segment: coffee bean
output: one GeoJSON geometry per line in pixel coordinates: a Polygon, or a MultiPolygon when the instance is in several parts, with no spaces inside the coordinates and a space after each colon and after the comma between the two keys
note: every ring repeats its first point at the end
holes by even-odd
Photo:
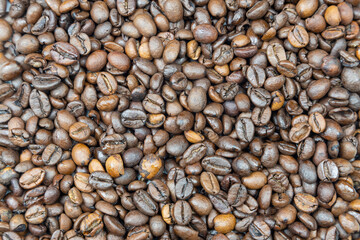
{"type": "Polygon", "coordinates": [[[190,221],[192,216],[192,212],[191,207],[189,203],[183,200],[180,200],[176,202],[173,209],[174,213],[174,219],[176,223],[176,224],[183,225],[187,225],[190,221]]]}
{"type": "Polygon", "coordinates": [[[284,48],[280,44],[276,43],[271,43],[267,48],[267,57],[270,63],[273,67],[276,67],[280,61],[286,60],[286,56],[284,48]]]}
{"type": "Polygon", "coordinates": [[[229,161],[224,158],[220,156],[206,156],[201,162],[201,164],[204,170],[208,172],[210,172],[217,175],[225,175],[231,172],[231,165],[229,161]]]}
{"type": "Polygon", "coordinates": [[[47,117],[50,113],[51,109],[51,105],[50,104],[49,99],[45,93],[41,91],[35,89],[31,91],[31,92],[29,100],[29,104],[32,110],[34,111],[35,115],[41,118],[47,117]]]}
{"type": "Polygon", "coordinates": [[[108,173],[102,172],[98,171],[100,172],[95,172],[91,173],[89,177],[89,183],[93,188],[101,190],[105,190],[109,189],[112,186],[113,182],[113,181],[111,177],[108,173]]]}
{"type": "Polygon", "coordinates": [[[255,128],[253,123],[250,119],[246,118],[239,118],[239,119],[236,124],[235,127],[237,135],[242,141],[247,142],[251,142],[254,136],[255,132],[255,128]]]}
{"type": "Polygon", "coordinates": [[[220,191],[220,187],[218,181],[213,173],[209,172],[203,172],[200,177],[200,179],[201,185],[207,193],[212,194],[216,194],[220,191]]]}
{"type": "Polygon", "coordinates": [[[318,176],[322,181],[331,182],[332,182],[337,180],[339,176],[339,173],[338,169],[336,165],[333,161],[329,160],[323,160],[318,166],[317,170],[318,176]]]}
{"type": "Polygon", "coordinates": [[[40,74],[36,76],[35,76],[32,82],[33,87],[41,91],[46,91],[54,89],[60,84],[61,80],[59,77],[53,75],[47,74],[40,74]]]}
{"type": "Polygon", "coordinates": [[[30,189],[34,188],[38,186],[43,182],[45,175],[45,171],[41,168],[34,168],[27,171],[23,174],[19,180],[19,183],[22,188],[26,189],[30,189]]]}
{"type": "Polygon", "coordinates": [[[149,154],[143,157],[140,163],[140,167],[139,171],[141,176],[147,178],[147,179],[151,179],[153,178],[159,173],[163,166],[162,167],[162,162],[160,158],[153,154],[149,154]]]}
{"type": "Polygon", "coordinates": [[[306,46],[309,42],[309,36],[305,28],[299,25],[295,25],[289,32],[288,39],[291,45],[297,48],[301,48],[306,46]]]}
{"type": "Polygon", "coordinates": [[[68,43],[64,42],[56,42],[52,47],[50,51],[51,56],[57,64],[70,65],[76,63],[79,57],[79,53],[77,49],[72,45],[68,43]]]}
{"type": "Polygon", "coordinates": [[[103,151],[107,154],[116,154],[122,152],[126,147],[126,142],[124,136],[117,134],[113,134],[111,135],[107,135],[109,136],[103,135],[100,139],[100,145],[103,151]]]}
{"type": "Polygon", "coordinates": [[[133,196],[135,207],[136,205],[137,209],[146,215],[150,216],[154,216],[158,211],[158,206],[155,201],[151,198],[149,194],[143,190],[137,190],[134,194],[133,196]]]}
{"type": "Polygon", "coordinates": [[[289,185],[289,181],[287,177],[283,174],[279,172],[277,172],[270,174],[268,177],[268,183],[272,188],[273,191],[281,193],[286,191],[289,185]]]}
{"type": "Polygon", "coordinates": [[[148,190],[148,191],[150,195],[155,201],[160,202],[166,201],[170,196],[170,192],[166,184],[161,181],[157,179],[155,179],[149,183],[148,190]]]}
{"type": "Polygon", "coordinates": [[[51,145],[47,145],[42,154],[42,160],[44,161],[45,165],[56,165],[61,159],[63,151],[62,151],[61,147],[58,146],[54,144],[49,144],[51,145]]]}
{"type": "Polygon", "coordinates": [[[181,178],[180,180],[176,182],[175,191],[175,193],[176,197],[183,200],[184,199],[188,199],[192,194],[194,188],[193,184],[191,180],[187,178],[181,178]]]}
{"type": "Polygon", "coordinates": [[[83,141],[90,137],[91,131],[89,127],[86,123],[81,122],[77,122],[70,126],[69,131],[69,136],[73,139],[77,141],[83,141]]]}
{"type": "Polygon", "coordinates": [[[205,43],[205,44],[214,42],[217,38],[218,37],[218,33],[215,28],[212,25],[208,24],[201,24],[197,26],[196,27],[193,32],[195,40],[201,43],[205,43]]]}
{"type": "Polygon", "coordinates": [[[89,237],[93,236],[100,231],[103,227],[103,222],[99,219],[101,219],[100,215],[96,213],[91,213],[89,214],[83,218],[80,224],[80,230],[83,235],[89,237]]]}
{"type": "Polygon", "coordinates": [[[235,183],[237,184],[232,185],[229,190],[228,193],[227,200],[231,206],[236,207],[241,205],[246,201],[247,195],[247,191],[245,186],[239,183],[235,183]]]}
{"type": "Polygon", "coordinates": [[[87,55],[90,53],[91,49],[91,41],[89,37],[86,33],[77,33],[70,37],[70,44],[72,44],[78,51],[80,55],[87,55]]]}
{"type": "Polygon", "coordinates": [[[46,208],[42,205],[33,205],[26,211],[25,216],[26,221],[31,224],[40,224],[44,222],[47,217],[47,212],[46,208]]]}

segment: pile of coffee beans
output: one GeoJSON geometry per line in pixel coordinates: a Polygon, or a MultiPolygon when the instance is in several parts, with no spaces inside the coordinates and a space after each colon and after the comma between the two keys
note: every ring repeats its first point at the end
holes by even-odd
{"type": "Polygon", "coordinates": [[[360,239],[360,28],[360,0],[9,0],[0,0],[0,240],[181,240],[289,240],[312,239],[317,240],[360,239]]]}

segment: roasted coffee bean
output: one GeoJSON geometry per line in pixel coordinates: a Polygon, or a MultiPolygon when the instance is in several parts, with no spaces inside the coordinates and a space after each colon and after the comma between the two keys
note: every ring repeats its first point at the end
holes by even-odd
{"type": "Polygon", "coordinates": [[[209,156],[202,159],[201,164],[204,170],[212,173],[216,175],[225,175],[231,172],[231,165],[229,161],[224,158],[220,156],[209,156]]]}
{"type": "Polygon", "coordinates": [[[162,160],[157,156],[153,154],[148,154],[142,158],[139,164],[140,165],[139,170],[141,176],[148,179],[152,179],[153,178],[159,174],[161,169],[163,169],[163,167],[162,160]]]}
{"type": "Polygon", "coordinates": [[[31,92],[29,100],[29,104],[34,114],[40,118],[44,118],[49,116],[51,109],[51,105],[48,96],[43,92],[35,89],[31,91],[31,92]]]}
{"type": "Polygon", "coordinates": [[[158,206],[156,202],[152,199],[148,193],[143,190],[138,190],[134,193],[133,197],[134,203],[138,210],[145,214],[146,215],[150,216],[154,216],[158,211],[158,206]]]}
{"type": "Polygon", "coordinates": [[[70,44],[72,44],[78,51],[80,55],[87,55],[90,53],[91,49],[91,41],[89,37],[86,33],[81,33],[83,32],[72,35],[70,38],[70,44]]]}
{"type": "Polygon", "coordinates": [[[125,126],[123,127],[132,128],[139,128],[145,125],[145,124],[147,117],[145,113],[143,111],[134,109],[135,110],[129,109],[122,112],[121,117],[121,123],[125,126]]]}
{"type": "Polygon", "coordinates": [[[245,118],[239,118],[239,119],[236,124],[235,127],[237,135],[240,139],[241,140],[245,142],[251,142],[254,136],[255,132],[255,127],[251,119],[245,118]]]}
{"type": "Polygon", "coordinates": [[[317,172],[319,179],[326,182],[333,182],[337,180],[339,176],[339,172],[338,168],[334,162],[330,160],[324,160],[318,165],[317,172]]]}
{"type": "Polygon", "coordinates": [[[216,194],[220,191],[220,187],[217,179],[213,173],[209,172],[203,172],[200,177],[200,181],[201,185],[207,193],[212,194],[216,194]]]}
{"type": "Polygon", "coordinates": [[[101,216],[99,214],[95,213],[91,213],[89,214],[83,218],[80,224],[80,230],[83,235],[89,237],[95,236],[102,229],[104,224],[103,223],[101,220],[101,216]]]}
{"type": "Polygon", "coordinates": [[[305,28],[299,25],[296,25],[290,29],[288,37],[288,40],[291,45],[297,48],[301,48],[306,46],[309,42],[309,36],[305,28]]]}
{"type": "Polygon", "coordinates": [[[245,186],[239,183],[235,183],[237,184],[232,185],[229,190],[228,193],[227,200],[231,206],[236,207],[240,206],[241,205],[246,201],[247,195],[247,191],[245,186]]]}
{"type": "Polygon", "coordinates": [[[106,95],[110,95],[115,93],[117,89],[117,83],[115,79],[110,73],[104,72],[100,72],[98,75],[97,80],[97,84],[101,92],[106,95]]]}
{"type": "Polygon", "coordinates": [[[49,144],[44,150],[42,154],[42,160],[44,161],[45,165],[56,165],[61,159],[63,151],[62,151],[61,147],[58,146],[54,144],[49,144]]]}
{"type": "Polygon", "coordinates": [[[191,207],[189,203],[183,200],[180,200],[176,202],[173,208],[174,213],[174,220],[176,224],[183,225],[187,225],[191,221],[192,213],[191,207]]]}
{"type": "Polygon", "coordinates": [[[176,182],[175,189],[175,193],[176,197],[183,200],[183,199],[187,199],[192,195],[193,191],[194,188],[193,183],[190,179],[186,178],[183,178],[176,182]]]}
{"type": "Polygon", "coordinates": [[[280,193],[285,192],[287,189],[289,185],[289,181],[287,177],[282,173],[278,172],[277,172],[270,174],[268,177],[268,183],[271,187],[273,191],[280,193]]]}
{"type": "Polygon", "coordinates": [[[202,143],[196,143],[192,145],[184,152],[183,157],[183,158],[180,163],[180,164],[182,163],[185,165],[190,165],[198,162],[205,156],[206,152],[206,145],[202,143]]]}
{"type": "Polygon", "coordinates": [[[28,223],[33,224],[40,224],[44,222],[47,217],[47,212],[46,208],[42,205],[32,205],[34,206],[29,207],[26,212],[25,214],[25,218],[28,223]]]}
{"type": "Polygon", "coordinates": [[[101,137],[100,138],[100,145],[103,151],[107,154],[116,154],[122,152],[126,147],[126,141],[123,135],[117,134],[113,134],[111,135],[104,135],[101,137]]]}
{"type": "Polygon", "coordinates": [[[310,126],[307,122],[302,122],[304,123],[299,123],[292,127],[289,133],[289,137],[292,142],[297,143],[301,142],[303,140],[307,137],[308,137],[311,131],[311,127],[310,126]]]}
{"type": "Polygon", "coordinates": [[[231,207],[227,201],[225,197],[219,194],[215,195],[209,195],[209,198],[214,207],[218,212],[226,214],[226,213],[230,213],[231,209],[231,207]]]}
{"type": "Polygon", "coordinates": [[[79,58],[79,53],[77,49],[72,45],[68,43],[64,42],[56,42],[52,47],[50,51],[51,56],[57,64],[70,65],[76,63],[79,58]]]}
{"type": "Polygon", "coordinates": [[[26,189],[30,189],[34,188],[38,186],[44,181],[45,175],[45,170],[44,170],[41,168],[34,168],[27,171],[23,174],[19,180],[19,183],[22,188],[26,189]]]}
{"type": "Polygon", "coordinates": [[[89,177],[89,183],[93,188],[101,190],[106,190],[112,187],[113,181],[113,180],[109,174],[104,172],[98,171],[94,171],[96,172],[91,173],[89,177]]]}
{"type": "Polygon", "coordinates": [[[170,191],[165,183],[157,179],[155,179],[149,183],[148,190],[148,191],[150,195],[155,201],[159,202],[163,202],[167,200],[170,196],[170,191]]]}
{"type": "Polygon", "coordinates": [[[91,133],[91,131],[89,127],[86,123],[81,122],[77,122],[70,126],[69,131],[69,135],[72,139],[80,142],[85,140],[89,138],[91,133]]]}
{"type": "Polygon", "coordinates": [[[46,74],[40,74],[36,76],[35,76],[32,82],[33,87],[41,91],[46,91],[55,89],[59,84],[60,84],[61,80],[60,78],[54,75],[46,74]]]}

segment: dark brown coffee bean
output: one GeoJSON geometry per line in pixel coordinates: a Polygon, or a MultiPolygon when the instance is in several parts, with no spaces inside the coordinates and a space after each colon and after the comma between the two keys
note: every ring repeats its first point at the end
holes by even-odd
{"type": "Polygon", "coordinates": [[[117,89],[117,83],[114,77],[109,73],[105,72],[100,72],[97,78],[97,84],[100,90],[103,94],[108,95],[114,94],[117,89]]]}
{"type": "Polygon", "coordinates": [[[246,201],[247,195],[247,191],[245,186],[239,183],[235,183],[237,184],[232,185],[229,190],[228,193],[227,200],[231,206],[236,207],[240,206],[241,205],[246,201]]]}
{"type": "Polygon", "coordinates": [[[204,170],[208,172],[210,172],[216,175],[225,175],[231,172],[231,165],[229,161],[222,157],[218,156],[206,156],[201,162],[201,164],[204,170]]]}
{"type": "Polygon", "coordinates": [[[176,197],[183,200],[183,199],[187,199],[192,195],[193,191],[194,188],[193,183],[190,179],[186,178],[183,178],[176,182],[175,189],[175,193],[176,197]]]}
{"type": "Polygon", "coordinates": [[[114,154],[122,152],[126,147],[126,141],[123,135],[117,134],[114,134],[110,135],[103,135],[100,139],[100,145],[103,151],[108,154],[114,154]]]}
{"type": "Polygon", "coordinates": [[[64,42],[56,42],[52,47],[50,51],[51,56],[57,64],[58,63],[64,65],[70,65],[76,63],[79,57],[79,53],[77,49],[72,45],[68,43],[64,42]]]}
{"type": "Polygon", "coordinates": [[[191,207],[189,203],[183,200],[180,200],[176,202],[173,209],[174,213],[174,219],[177,224],[182,225],[187,225],[191,220],[192,215],[192,211],[191,207]]]}
{"type": "Polygon", "coordinates": [[[42,160],[44,161],[45,165],[56,165],[60,160],[62,156],[63,151],[62,150],[60,147],[54,144],[49,144],[51,145],[46,146],[42,154],[42,160]]]}
{"type": "Polygon", "coordinates": [[[337,180],[339,176],[339,172],[337,167],[335,163],[333,161],[329,160],[323,160],[318,166],[317,171],[319,179],[323,181],[329,182],[333,182],[337,180]]]}
{"type": "Polygon", "coordinates": [[[227,201],[225,197],[219,194],[215,195],[211,195],[210,193],[209,198],[210,200],[213,205],[214,208],[219,212],[224,214],[229,213],[230,213],[231,209],[231,207],[227,201]]]}
{"type": "Polygon", "coordinates": [[[25,189],[30,189],[34,188],[38,186],[43,182],[45,175],[45,170],[44,170],[41,168],[34,168],[32,169],[27,171],[20,177],[19,182],[20,186],[25,189]]]}
{"type": "Polygon", "coordinates": [[[101,190],[106,190],[112,187],[113,181],[111,177],[108,173],[104,172],[103,172],[98,171],[91,173],[89,177],[89,183],[93,188],[101,190]]]}
{"type": "Polygon", "coordinates": [[[50,113],[51,109],[51,106],[49,100],[47,96],[44,92],[33,89],[30,95],[29,102],[29,104],[32,110],[34,111],[35,115],[41,118],[47,117],[50,113]]]}
{"type": "Polygon", "coordinates": [[[268,176],[268,183],[272,188],[272,190],[276,192],[281,193],[286,191],[289,185],[289,181],[287,177],[283,173],[277,172],[273,173],[268,176]]]}
{"type": "Polygon", "coordinates": [[[200,177],[200,181],[201,185],[207,193],[212,194],[216,194],[220,191],[220,187],[217,179],[213,173],[209,172],[203,172],[200,177]]]}
{"type": "Polygon", "coordinates": [[[151,181],[148,186],[148,191],[150,195],[155,201],[159,202],[163,202],[167,200],[170,196],[170,192],[166,184],[161,181],[157,179],[151,181]]]}
{"type": "Polygon", "coordinates": [[[193,32],[195,40],[201,43],[210,43],[214,42],[217,38],[218,37],[218,33],[216,29],[212,25],[208,24],[203,24],[196,26],[196,27],[193,32]]]}
{"type": "Polygon", "coordinates": [[[42,205],[34,205],[27,209],[27,210],[25,214],[25,218],[28,223],[33,224],[40,224],[44,222],[47,216],[47,212],[46,208],[42,205]]]}
{"type": "Polygon", "coordinates": [[[72,35],[70,38],[70,44],[72,44],[78,51],[80,55],[87,55],[90,53],[91,49],[91,41],[89,37],[86,33],[79,33],[72,35]]]}
{"type": "Polygon", "coordinates": [[[61,80],[59,77],[53,75],[47,74],[40,74],[36,76],[35,76],[33,81],[32,82],[33,86],[37,89],[41,91],[46,91],[54,89],[60,84],[61,80]]]}
{"type": "Polygon", "coordinates": [[[297,70],[295,64],[287,60],[280,60],[276,67],[279,72],[280,73],[285,76],[291,78],[295,77],[297,74],[297,70]]]}
{"type": "Polygon", "coordinates": [[[134,203],[138,210],[145,214],[146,215],[150,216],[154,216],[158,211],[158,206],[156,202],[152,199],[148,193],[143,190],[138,190],[134,193],[133,197],[134,203]]]}
{"type": "Polygon", "coordinates": [[[251,142],[254,136],[255,132],[255,128],[253,122],[252,123],[251,119],[245,118],[239,118],[239,119],[236,124],[235,127],[237,135],[240,139],[241,140],[245,142],[251,142]]]}
{"type": "Polygon", "coordinates": [[[308,137],[311,131],[311,128],[309,124],[307,123],[299,123],[292,127],[289,133],[289,137],[292,142],[297,143],[298,143],[303,140],[307,137],[308,137]]]}

